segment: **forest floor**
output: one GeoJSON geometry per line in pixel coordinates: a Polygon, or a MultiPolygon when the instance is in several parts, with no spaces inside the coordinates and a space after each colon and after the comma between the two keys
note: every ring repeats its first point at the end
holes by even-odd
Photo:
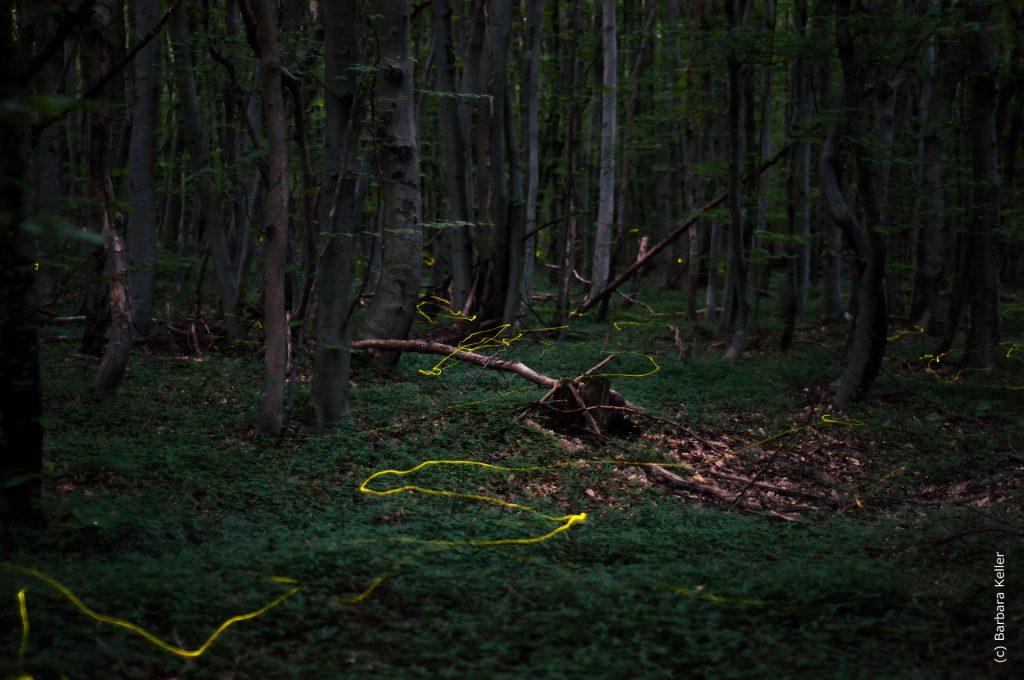
{"type": "MultiPolygon", "coordinates": [[[[561,344],[545,332],[527,333],[498,353],[552,377],[575,377],[615,354],[599,371],[643,414],[625,413],[630,425],[600,440],[581,431],[555,434],[523,425],[524,413],[545,428],[541,389],[516,375],[450,361],[438,375],[422,375],[443,357],[407,353],[390,379],[357,367],[350,395],[358,429],[324,434],[312,429],[307,366],[299,370],[294,421],[282,440],[255,438],[252,427],[260,392],[261,363],[256,344],[228,349],[172,347],[169,340],[138,348],[118,397],[102,403],[87,394],[98,362],[77,352],[78,326],[46,326],[43,333],[46,529],[25,536],[3,560],[35,572],[0,566],[0,675],[150,678],[725,677],[1010,677],[1024,666],[1024,606],[1020,605],[1024,493],[1024,346],[1024,304],[1007,305],[999,365],[992,375],[961,374],[919,357],[932,350],[929,337],[894,330],[883,370],[866,400],[846,415],[830,410],[826,388],[841,373],[845,326],[804,324],[789,355],[778,352],[778,328],[765,304],[742,360],[722,362],[725,344],[683,322],[681,295],[644,296],[651,310],[636,306],[576,320],[561,344]],[[276,606],[227,628],[197,657],[177,655],[122,625],[92,619],[46,578],[55,579],[94,612],[136,624],[168,645],[195,651],[230,617],[276,606]],[[996,605],[993,570],[997,552],[1009,556],[1006,665],[993,663],[996,605]],[[451,460],[485,462],[499,468],[438,463],[404,476],[380,475],[363,488],[382,491],[409,485],[473,497],[408,490],[384,495],[359,491],[373,473],[451,460]],[[25,639],[17,594],[22,590],[30,631],[25,639]]],[[[419,318],[413,336],[460,338],[459,321],[419,318]]]]}

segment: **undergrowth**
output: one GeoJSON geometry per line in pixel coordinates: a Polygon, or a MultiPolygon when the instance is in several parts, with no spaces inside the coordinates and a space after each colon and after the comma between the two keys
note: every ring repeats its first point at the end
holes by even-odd
{"type": "MultiPolygon", "coordinates": [[[[223,620],[262,607],[289,588],[269,577],[295,578],[303,588],[269,612],[230,627],[198,659],[177,658],[128,630],[89,619],[50,586],[24,573],[0,568],[0,656],[5,676],[159,678],[414,677],[976,677],[1005,670],[992,663],[994,553],[1020,557],[1022,455],[1021,364],[1007,358],[992,376],[952,380],[917,360],[931,342],[913,333],[893,339],[882,374],[866,400],[846,416],[858,425],[809,428],[764,444],[781,452],[767,461],[756,446],[736,458],[747,474],[806,483],[834,493],[837,503],[801,513],[789,522],[682,493],[649,478],[644,469],[605,462],[616,459],[672,462],[665,448],[673,420],[726,443],[758,442],[829,411],[823,395],[841,369],[844,328],[817,324],[802,327],[788,356],[776,351],[778,327],[763,318],[742,361],[723,363],[724,345],[682,321],[678,298],[654,294],[644,299],[666,317],[635,307],[575,321],[564,343],[536,333],[500,352],[554,378],[579,376],[610,354],[621,353],[602,369],[626,398],[663,420],[643,421],[644,435],[578,443],[577,450],[519,423],[517,409],[544,394],[516,376],[456,363],[436,378],[420,375],[442,357],[406,354],[397,373],[385,379],[357,367],[350,396],[358,427],[324,434],[309,427],[308,378],[301,371],[292,433],[280,440],[254,438],[251,427],[259,394],[260,363],[252,353],[136,354],[118,397],[102,403],[87,395],[97,365],[51,328],[45,330],[43,363],[46,398],[45,529],[18,535],[3,560],[51,574],[95,611],[135,622],[176,647],[197,648],[223,620]],[[381,488],[407,483],[503,499],[554,517],[586,512],[588,520],[542,542],[495,546],[425,544],[403,538],[474,541],[538,537],[556,526],[534,514],[465,498],[410,493],[376,496],[360,493],[359,484],[376,470],[405,470],[429,459],[469,460],[541,470],[515,471],[436,466],[407,479],[380,480],[381,488]],[[16,595],[23,587],[31,626],[22,661],[18,659],[23,630],[16,595]],[[348,602],[380,578],[380,585],[357,604],[348,602]]],[[[1007,647],[1024,655],[1020,606],[1014,605],[1007,647]]],[[[1011,317],[1004,333],[1020,332],[1024,324],[1011,317]]]]}

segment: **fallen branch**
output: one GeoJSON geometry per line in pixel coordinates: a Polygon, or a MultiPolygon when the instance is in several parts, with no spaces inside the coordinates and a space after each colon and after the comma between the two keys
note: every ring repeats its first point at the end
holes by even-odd
{"type": "Polygon", "coordinates": [[[687,479],[655,464],[647,468],[658,477],[677,487],[694,493],[710,495],[717,500],[731,505],[737,505],[741,508],[748,511],[763,514],[788,521],[794,521],[796,517],[765,508],[745,500],[735,502],[730,493],[716,486],[691,479],[687,479]]]}
{"type": "MultiPolygon", "coordinates": [[[[620,274],[600,292],[593,297],[587,299],[579,305],[572,315],[576,316],[581,315],[607,297],[652,258],[677,239],[706,212],[713,209],[724,202],[728,196],[725,192],[701,207],[682,223],[644,254],[636,259],[633,264],[620,274]]],[[[756,175],[760,175],[779,161],[788,153],[794,142],[790,142],[779,149],[777,153],[763,163],[756,171],[756,175]]]]}
{"type": "Polygon", "coordinates": [[[539,373],[519,362],[508,361],[489,356],[479,354],[446,344],[415,339],[409,340],[383,339],[366,339],[352,343],[352,349],[371,349],[387,351],[412,352],[448,356],[453,359],[470,363],[495,370],[514,373],[540,386],[554,388],[559,384],[557,380],[539,373]]]}
{"type": "Polygon", "coordinates": [[[561,392],[561,401],[568,400],[578,405],[584,429],[598,439],[604,439],[603,427],[608,425],[604,417],[596,417],[590,410],[607,407],[613,410],[623,409],[634,413],[643,414],[642,410],[631,404],[608,384],[608,380],[594,379],[589,374],[598,369],[613,357],[609,357],[575,379],[556,379],[542,374],[519,362],[500,359],[446,344],[417,339],[409,340],[387,339],[366,339],[352,343],[352,349],[423,353],[441,355],[451,359],[478,365],[484,368],[514,373],[548,390],[536,405],[542,404],[551,397],[555,397],[561,392]]]}

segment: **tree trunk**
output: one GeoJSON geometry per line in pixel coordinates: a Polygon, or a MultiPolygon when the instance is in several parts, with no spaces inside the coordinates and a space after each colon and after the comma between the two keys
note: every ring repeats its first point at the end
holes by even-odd
{"type": "MultiPolygon", "coordinates": [[[[88,221],[90,230],[103,235],[105,268],[111,316],[111,333],[92,389],[99,396],[114,396],[127,367],[131,346],[131,306],[127,284],[127,265],[122,221],[112,213],[114,200],[109,168],[110,130],[112,125],[110,83],[97,96],[89,115],[88,185],[91,202],[88,221]]],[[[99,0],[91,12],[83,52],[83,74],[89,82],[96,83],[113,68],[113,37],[118,19],[116,2],[99,0]]]]}
{"type": "Polygon", "coordinates": [[[477,209],[478,221],[485,228],[480,235],[479,268],[480,312],[484,319],[504,318],[509,277],[508,250],[511,246],[508,216],[508,185],[506,181],[506,156],[504,100],[508,77],[507,73],[512,11],[512,2],[494,1],[487,3],[485,41],[484,49],[478,65],[487,97],[480,100],[477,109],[477,209]]]}
{"type": "MultiPolygon", "coordinates": [[[[160,53],[160,41],[154,40],[145,46],[134,58],[134,105],[129,158],[129,187],[131,204],[128,227],[129,282],[132,302],[131,318],[134,331],[141,337],[148,337],[152,311],[155,286],[156,228],[157,204],[155,190],[156,152],[156,139],[159,120],[159,100],[158,85],[160,53]]],[[[160,18],[159,0],[136,0],[133,8],[136,32],[146,35],[160,18]]]]}
{"type": "MultiPolygon", "coordinates": [[[[379,43],[382,70],[377,74],[376,87],[378,166],[381,172],[381,218],[383,222],[381,277],[374,296],[368,307],[360,337],[391,338],[403,339],[408,335],[418,299],[422,265],[422,235],[419,155],[413,107],[413,64],[410,55],[411,0],[377,0],[374,27],[379,43]]],[[[385,352],[374,361],[378,369],[387,372],[394,368],[400,356],[399,352],[385,352]]]]}
{"type": "MultiPolygon", "coordinates": [[[[727,269],[727,300],[730,295],[737,312],[732,339],[724,357],[727,361],[738,359],[742,353],[746,340],[749,308],[746,292],[747,268],[742,213],[742,151],[740,129],[740,109],[744,75],[741,68],[739,50],[734,44],[727,57],[729,92],[728,98],[729,188],[728,206],[730,219],[728,260],[727,269]]],[[[727,0],[725,5],[730,27],[735,31],[747,25],[750,12],[750,0],[741,0],[737,11],[736,0],[727,0]]],[[[729,306],[727,302],[718,329],[731,326],[729,306]]],[[[734,35],[733,41],[740,39],[734,35]]]]}
{"type": "Polygon", "coordinates": [[[277,32],[274,15],[269,0],[243,0],[251,44],[259,56],[264,116],[268,143],[267,189],[262,216],[262,229],[265,236],[265,250],[263,268],[264,326],[265,332],[264,375],[257,429],[262,434],[279,436],[284,425],[285,411],[284,395],[288,350],[289,316],[286,310],[285,285],[288,243],[289,191],[288,164],[288,139],[282,83],[282,68],[277,46],[277,32]]]}
{"type": "Polygon", "coordinates": [[[604,0],[603,9],[602,43],[603,47],[603,71],[601,97],[600,169],[598,186],[599,196],[589,297],[593,298],[606,287],[609,280],[615,193],[615,152],[617,128],[617,61],[616,0],[604,0]]]}
{"type": "Polygon", "coordinates": [[[326,427],[350,424],[349,389],[351,327],[349,313],[351,304],[352,268],[356,233],[361,221],[361,197],[357,196],[358,142],[360,132],[361,106],[356,100],[359,82],[355,65],[361,62],[362,25],[358,0],[330,0],[321,6],[324,29],[325,97],[326,112],[323,185],[320,206],[320,230],[328,234],[320,273],[317,309],[317,341],[314,359],[312,398],[318,425],[326,427]]]}
{"type": "Polygon", "coordinates": [[[197,177],[199,205],[204,225],[203,233],[213,258],[217,287],[229,340],[239,340],[245,336],[245,328],[239,315],[237,291],[233,266],[225,232],[219,196],[211,175],[210,162],[205,131],[199,107],[190,47],[190,38],[186,3],[181,3],[174,12],[169,23],[180,106],[180,115],[185,134],[185,148],[189,157],[188,174],[197,177]]]}
{"type": "Polygon", "coordinates": [[[516,142],[511,92],[506,88],[503,102],[505,111],[504,115],[506,151],[508,159],[508,176],[509,196],[507,220],[507,233],[506,266],[508,271],[502,323],[511,324],[515,323],[517,313],[521,300],[519,296],[522,270],[522,250],[519,246],[523,243],[525,232],[523,204],[523,181],[519,160],[520,156],[518,147],[516,142]]]}
{"type": "Polygon", "coordinates": [[[971,256],[970,299],[965,357],[968,367],[989,371],[994,365],[999,336],[998,281],[999,265],[996,251],[995,232],[1000,220],[997,152],[998,143],[995,119],[996,90],[994,77],[996,65],[994,41],[992,37],[992,8],[990,3],[974,0],[967,7],[967,20],[979,26],[970,45],[970,143],[973,183],[971,213],[971,256]]]}
{"type": "Polygon", "coordinates": [[[523,245],[523,269],[520,298],[517,314],[520,324],[525,319],[527,306],[530,302],[533,290],[537,245],[538,200],[540,184],[540,164],[538,123],[541,43],[541,32],[544,0],[527,0],[527,24],[529,47],[528,74],[526,80],[526,98],[527,104],[525,141],[527,149],[527,179],[525,213],[525,228],[527,236],[523,245]]]}
{"type": "MultiPolygon", "coordinates": [[[[788,351],[795,331],[796,320],[803,313],[809,281],[810,249],[810,182],[811,144],[806,131],[812,112],[812,96],[810,66],[802,54],[793,62],[791,82],[790,134],[798,139],[793,150],[790,185],[789,216],[790,239],[787,243],[787,281],[784,296],[785,323],[781,344],[782,351],[788,351]]],[[[795,7],[794,26],[801,36],[806,36],[808,28],[807,0],[797,0],[795,7]]]]}
{"type": "MultiPolygon", "coordinates": [[[[654,240],[660,240],[668,234],[678,209],[677,190],[680,183],[674,180],[677,166],[682,160],[679,153],[681,139],[674,133],[661,140],[657,155],[658,166],[655,177],[655,225],[654,240]]],[[[662,63],[664,79],[673,84],[679,76],[680,58],[677,36],[679,21],[679,0],[670,0],[664,5],[662,63]]],[[[671,250],[666,250],[653,261],[653,267],[659,287],[670,288],[679,285],[689,257],[674,257],[671,250]]],[[[672,87],[663,96],[661,103],[661,113],[666,124],[673,119],[677,112],[676,88],[672,87]]],[[[683,179],[683,189],[689,194],[689,177],[683,179]]]]}
{"type": "Polygon", "coordinates": [[[919,265],[913,286],[914,292],[909,317],[910,323],[921,326],[931,333],[936,330],[936,309],[943,278],[947,246],[946,190],[944,180],[947,167],[947,145],[945,124],[951,114],[958,85],[963,75],[965,56],[960,48],[950,41],[940,41],[939,56],[924,126],[923,154],[926,160],[922,172],[922,184],[924,229],[919,239],[919,265]]]}
{"type": "Polygon", "coordinates": [[[864,101],[864,79],[863,66],[858,59],[849,22],[850,0],[839,0],[836,37],[843,73],[843,99],[847,110],[844,128],[855,141],[858,188],[865,211],[865,224],[861,224],[842,191],[839,179],[841,130],[835,124],[830,127],[822,146],[820,162],[820,179],[825,200],[834,222],[841,228],[857,258],[858,278],[857,312],[848,347],[846,369],[835,386],[834,398],[838,407],[846,409],[869,389],[880,369],[885,347],[887,327],[887,307],[885,303],[884,276],[885,252],[883,236],[876,230],[880,219],[873,172],[868,154],[873,142],[868,140],[864,119],[868,114],[864,101]]]}
{"type": "Polygon", "coordinates": [[[445,195],[446,220],[451,223],[445,227],[450,233],[452,280],[452,308],[461,311],[466,305],[472,284],[472,248],[469,228],[470,216],[469,197],[467,191],[468,180],[465,129],[461,117],[462,112],[459,102],[453,95],[456,90],[456,69],[454,48],[451,33],[451,23],[452,9],[448,0],[434,0],[432,8],[434,49],[437,68],[437,90],[448,94],[440,97],[439,108],[440,133],[445,174],[445,195]]]}

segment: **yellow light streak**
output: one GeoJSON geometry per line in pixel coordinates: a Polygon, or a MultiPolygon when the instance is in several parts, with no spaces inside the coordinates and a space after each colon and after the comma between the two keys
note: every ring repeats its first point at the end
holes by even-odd
{"type": "MultiPolygon", "coordinates": [[[[191,658],[200,656],[205,653],[218,637],[231,626],[240,622],[253,619],[267,612],[302,590],[303,585],[297,585],[260,608],[253,611],[230,617],[219,625],[203,644],[194,649],[185,649],[166,642],[141,626],[125,619],[100,613],[89,607],[64,584],[51,575],[37,569],[0,561],[0,567],[9,569],[33,576],[55,589],[84,614],[94,620],[130,630],[161,649],[179,656],[191,658]]],[[[27,642],[28,620],[24,599],[24,588],[19,594],[19,609],[22,616],[23,630],[23,646],[27,642]]]]}

